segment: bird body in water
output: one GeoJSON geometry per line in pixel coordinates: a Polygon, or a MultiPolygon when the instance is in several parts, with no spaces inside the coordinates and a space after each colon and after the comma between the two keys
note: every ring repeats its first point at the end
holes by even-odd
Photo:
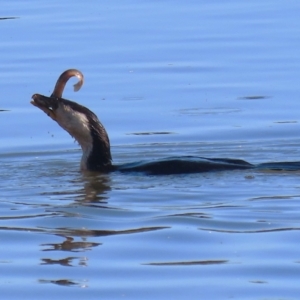
{"type": "MultiPolygon", "coordinates": [[[[79,90],[83,84],[84,80],[83,74],[79,71],[75,69],[69,69],[61,74],[50,97],[39,94],[33,94],[31,103],[43,111],[56,122],[73,137],[79,144],[83,152],[80,165],[82,170],[102,172],[120,171],[123,172],[143,172],[149,174],[178,174],[240,169],[264,168],[282,168],[282,164],[278,163],[272,164],[262,164],[258,166],[253,165],[243,160],[222,158],[208,158],[187,156],[183,157],[173,157],[160,160],[135,162],[121,165],[113,165],[108,134],[96,115],[89,109],[73,101],[62,98],[64,88],[68,80],[72,77],[76,77],[80,80],[74,86],[75,91],[79,90]]],[[[290,168],[295,168],[294,163],[290,168]]],[[[297,164],[296,168],[300,168],[297,164]]]]}

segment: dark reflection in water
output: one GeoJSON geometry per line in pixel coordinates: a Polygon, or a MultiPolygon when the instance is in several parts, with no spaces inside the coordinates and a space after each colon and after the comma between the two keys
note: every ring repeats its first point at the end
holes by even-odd
{"type": "Polygon", "coordinates": [[[237,98],[239,100],[261,100],[269,98],[272,98],[269,96],[257,95],[253,95],[251,96],[245,96],[237,98]]]}
{"type": "Polygon", "coordinates": [[[74,262],[75,260],[79,260],[79,261],[78,265],[83,266],[87,266],[87,261],[86,257],[65,257],[67,258],[59,259],[55,259],[45,258],[41,259],[41,265],[58,265],[68,267],[72,267],[74,266],[74,262]]]}
{"type": "Polygon", "coordinates": [[[194,212],[196,213],[189,212],[187,213],[182,213],[170,215],[167,216],[170,217],[192,217],[201,218],[210,219],[213,218],[209,215],[205,213],[200,213],[194,212]]]}
{"type": "Polygon", "coordinates": [[[33,232],[46,233],[64,237],[69,240],[67,241],[72,243],[71,236],[78,236],[83,238],[86,237],[92,237],[105,236],[125,234],[130,234],[146,232],[159,230],[171,228],[169,226],[151,227],[143,227],[134,229],[120,230],[97,230],[83,229],[61,228],[55,228],[57,229],[50,228],[46,228],[12,227],[5,227],[1,226],[0,230],[11,231],[18,231],[33,232]]]}
{"type": "Polygon", "coordinates": [[[242,109],[234,108],[222,107],[202,108],[196,107],[194,108],[187,108],[178,110],[178,113],[181,115],[193,116],[204,115],[214,115],[225,114],[238,113],[242,111],[242,109]]]}
{"type": "MultiPolygon", "coordinates": [[[[123,234],[132,234],[157,230],[169,228],[170,227],[149,227],[145,228],[141,228],[116,231],[118,230],[99,230],[77,229],[67,229],[69,228],[54,229],[53,233],[60,236],[62,236],[66,239],[61,243],[53,243],[41,244],[42,247],[47,247],[41,251],[62,251],[79,252],[89,250],[93,247],[99,246],[103,244],[100,243],[90,242],[86,240],[88,236],[89,237],[105,236],[123,234]],[[74,238],[69,235],[75,236],[79,236],[84,240],[80,241],[74,241],[74,238]]],[[[50,261],[47,257],[45,260],[50,261]]]]}
{"type": "Polygon", "coordinates": [[[51,283],[62,286],[78,286],[83,287],[85,286],[81,286],[83,285],[79,283],[68,279],[50,280],[46,280],[42,279],[38,281],[41,283],[51,283]]]}
{"type": "MultiPolygon", "coordinates": [[[[1,215],[0,220],[8,220],[17,219],[15,220],[24,219],[30,219],[34,217],[35,218],[39,218],[52,216],[52,217],[61,215],[57,212],[52,212],[50,213],[38,214],[32,215],[28,215],[10,216],[2,216],[1,215]]],[[[23,205],[27,205],[29,204],[17,203],[23,205]]]]}
{"type": "Polygon", "coordinates": [[[272,123],[279,124],[293,124],[298,123],[298,121],[292,120],[290,121],[276,121],[272,123]]]}
{"type": "Polygon", "coordinates": [[[96,202],[107,203],[108,198],[105,194],[109,191],[111,190],[111,180],[109,176],[108,175],[96,174],[92,174],[94,173],[88,174],[84,174],[82,179],[84,183],[84,185],[83,189],[78,191],[79,195],[79,196],[75,197],[76,201],[81,202],[87,203],[96,202]]]}
{"type": "Polygon", "coordinates": [[[267,281],[257,280],[252,280],[254,281],[249,281],[250,283],[261,284],[267,284],[268,282],[267,281]]]}
{"type": "Polygon", "coordinates": [[[132,234],[146,232],[160,230],[170,228],[168,227],[144,227],[140,228],[123,230],[100,230],[94,229],[96,230],[88,229],[82,229],[62,228],[58,228],[53,230],[53,233],[58,235],[67,238],[70,236],[78,236],[82,238],[87,237],[92,237],[107,236],[125,234],[132,234]]]}
{"type": "Polygon", "coordinates": [[[176,134],[173,132],[166,132],[163,131],[159,132],[139,132],[131,133],[127,133],[127,135],[163,135],[172,134],[176,134]]]}
{"type": "Polygon", "coordinates": [[[104,174],[100,174],[89,172],[87,172],[78,178],[69,181],[69,186],[72,187],[78,185],[83,187],[78,189],[72,190],[61,190],[57,191],[45,192],[40,193],[41,196],[67,196],[67,198],[73,199],[77,202],[84,203],[95,203],[100,202],[104,204],[107,203],[107,198],[106,193],[111,190],[111,180],[109,175],[104,174]]]}
{"type": "Polygon", "coordinates": [[[0,17],[0,20],[5,20],[12,19],[16,19],[19,17],[0,17]]]}
{"type": "Polygon", "coordinates": [[[160,266],[180,266],[199,265],[208,265],[223,264],[228,263],[228,260],[205,260],[201,261],[188,261],[170,262],[159,262],[147,263],[143,265],[160,266]]]}
{"type": "Polygon", "coordinates": [[[50,247],[42,250],[43,251],[55,251],[53,250],[67,251],[76,252],[89,250],[93,247],[95,247],[99,245],[101,245],[101,243],[97,243],[85,241],[82,241],[78,242],[74,241],[74,238],[70,237],[66,237],[66,240],[61,243],[45,244],[40,245],[50,247]]]}
{"type": "Polygon", "coordinates": [[[250,201],[254,201],[271,200],[288,200],[296,198],[299,198],[300,196],[300,195],[287,195],[289,196],[283,195],[277,195],[273,196],[266,196],[256,197],[248,200],[250,201]]]}
{"type": "MultiPolygon", "coordinates": [[[[230,230],[214,229],[200,228],[199,230],[209,231],[213,232],[228,233],[265,233],[273,232],[290,231],[299,231],[300,229],[300,228],[295,228],[292,227],[288,228],[281,228],[267,229],[249,230],[230,230]]],[[[261,220],[260,222],[262,222],[261,220]]]]}

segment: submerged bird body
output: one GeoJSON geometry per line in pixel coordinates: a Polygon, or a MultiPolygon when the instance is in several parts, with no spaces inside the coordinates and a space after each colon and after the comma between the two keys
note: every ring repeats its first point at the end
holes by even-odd
{"type": "MultiPolygon", "coordinates": [[[[63,90],[69,78],[76,76],[80,81],[74,85],[75,91],[79,90],[83,83],[83,76],[81,72],[75,69],[70,69],[61,74],[50,97],[45,96],[38,94],[33,94],[31,103],[43,111],[54,120],[76,140],[80,145],[82,149],[81,170],[85,170],[101,172],[109,172],[117,170],[121,172],[143,172],[149,174],[172,174],[195,173],[213,171],[241,169],[250,169],[259,167],[242,160],[222,158],[208,158],[185,156],[187,157],[173,157],[160,160],[136,162],[117,166],[112,164],[112,159],[110,149],[110,144],[108,134],[96,115],[89,109],[75,102],[62,98],[63,90]]],[[[260,169],[264,169],[264,167],[273,168],[282,168],[282,164],[275,164],[262,164],[260,169]]],[[[295,166],[291,163],[288,167],[294,170],[295,166]]]]}

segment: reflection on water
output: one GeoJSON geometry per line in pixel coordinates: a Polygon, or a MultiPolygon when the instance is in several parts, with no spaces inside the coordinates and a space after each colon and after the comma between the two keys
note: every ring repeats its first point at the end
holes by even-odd
{"type": "Polygon", "coordinates": [[[107,203],[107,198],[106,194],[111,190],[111,181],[110,177],[106,175],[96,174],[92,174],[85,173],[87,174],[83,174],[83,178],[76,180],[76,183],[83,184],[83,188],[76,191],[74,197],[75,201],[81,203],[92,203],[94,202],[103,205],[107,203]]]}
{"type": "Polygon", "coordinates": [[[41,261],[42,259],[41,265],[53,265],[57,264],[61,266],[70,267],[75,266],[77,265],[86,267],[87,265],[87,261],[86,257],[65,257],[67,258],[60,259],[56,259],[42,258],[41,261]],[[79,262],[76,262],[77,261],[79,262]]]}
{"type": "Polygon", "coordinates": [[[181,266],[198,265],[208,265],[221,264],[228,263],[228,261],[224,260],[209,260],[205,261],[194,261],[176,262],[155,262],[146,264],[144,265],[159,266],[181,266]]]}
{"type": "Polygon", "coordinates": [[[277,121],[273,123],[282,124],[296,123],[298,123],[298,121],[297,121],[277,121]]]}
{"type": "Polygon", "coordinates": [[[78,286],[82,288],[86,287],[86,285],[81,283],[75,282],[67,279],[51,280],[42,280],[42,279],[38,281],[41,283],[52,283],[57,285],[66,286],[78,286]]]}
{"type": "Polygon", "coordinates": [[[94,243],[85,241],[77,242],[74,241],[74,238],[70,237],[66,237],[66,240],[61,243],[53,244],[42,244],[43,247],[47,246],[46,248],[41,251],[52,251],[56,250],[69,251],[75,252],[82,251],[90,250],[93,247],[100,245],[100,243],[94,243]]]}
{"type": "Polygon", "coordinates": [[[172,134],[176,134],[173,132],[137,132],[135,133],[128,133],[128,135],[157,135],[172,134]]]}
{"type": "Polygon", "coordinates": [[[13,19],[17,19],[17,17],[0,17],[0,20],[4,20],[13,19]]]}
{"type": "Polygon", "coordinates": [[[269,96],[255,95],[251,96],[247,96],[236,98],[239,100],[261,100],[270,98],[269,96]]]}

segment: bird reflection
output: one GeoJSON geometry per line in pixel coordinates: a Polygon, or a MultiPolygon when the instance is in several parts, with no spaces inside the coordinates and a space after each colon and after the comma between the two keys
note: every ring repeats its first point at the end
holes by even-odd
{"type": "Polygon", "coordinates": [[[83,284],[67,279],[50,280],[40,279],[39,282],[42,283],[50,283],[62,286],[81,286],[79,287],[83,288],[87,287],[86,283],[81,283],[83,284]]]}
{"type": "MultiPolygon", "coordinates": [[[[86,204],[87,203],[99,203],[106,204],[108,199],[107,192],[111,190],[111,180],[109,174],[95,174],[90,172],[86,174],[79,174],[79,176],[69,181],[67,186],[69,189],[64,186],[64,188],[59,190],[52,189],[50,192],[43,192],[40,194],[44,197],[45,196],[63,197],[65,199],[70,199],[78,203],[86,204]]],[[[59,187],[61,188],[61,184],[59,187]]]]}
{"type": "Polygon", "coordinates": [[[73,237],[66,237],[66,240],[61,243],[46,244],[42,244],[42,246],[44,246],[49,247],[41,251],[52,251],[56,250],[65,251],[79,252],[82,251],[89,250],[93,247],[95,247],[99,245],[101,245],[101,243],[97,243],[84,241],[75,242],[73,237]]]}
{"type": "Polygon", "coordinates": [[[87,265],[87,260],[89,260],[85,257],[65,257],[67,258],[60,259],[56,259],[44,258],[40,260],[42,260],[41,265],[57,265],[66,266],[68,267],[75,266],[74,262],[75,260],[79,260],[78,265],[86,267],[87,265]]]}
{"type": "Polygon", "coordinates": [[[83,175],[77,180],[75,181],[81,181],[79,182],[83,183],[83,188],[76,192],[79,194],[75,197],[75,201],[77,202],[84,203],[93,203],[97,202],[106,203],[108,198],[106,195],[107,192],[111,190],[111,183],[110,176],[106,174],[100,174],[89,173],[85,174],[81,174],[83,175]]]}

